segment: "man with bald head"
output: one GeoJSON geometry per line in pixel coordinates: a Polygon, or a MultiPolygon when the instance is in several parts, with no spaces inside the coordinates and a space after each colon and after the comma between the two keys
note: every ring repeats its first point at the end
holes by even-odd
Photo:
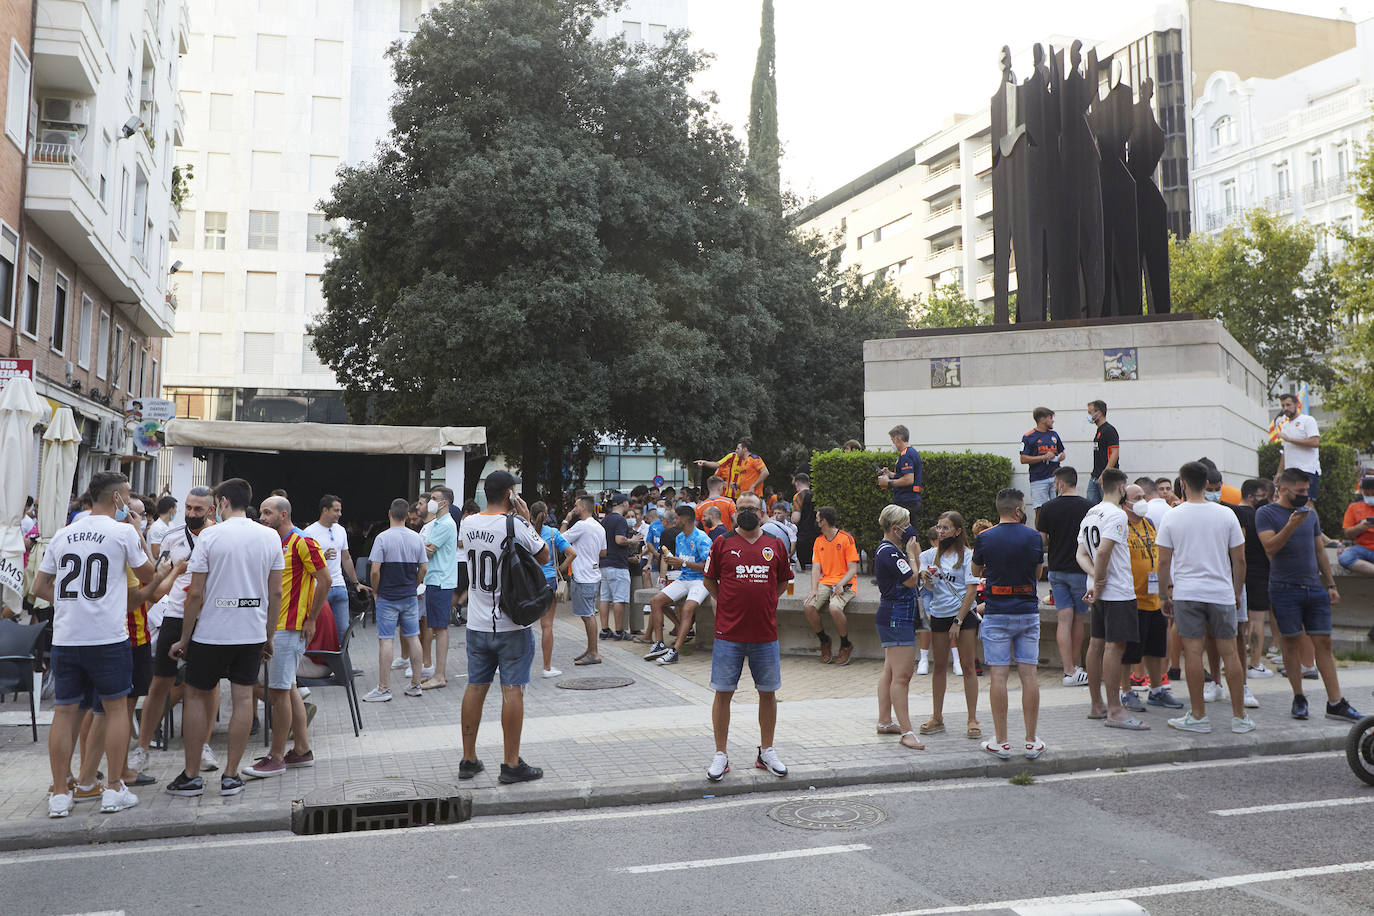
{"type": "Polygon", "coordinates": [[[269,496],[259,507],[259,523],[276,532],[280,539],[284,562],[281,578],[281,599],[273,641],[273,651],[267,662],[267,693],[276,725],[269,754],[258,759],[243,771],[252,777],[265,778],[281,775],[286,769],[313,766],[314,760],[307,731],[308,720],[304,702],[295,686],[296,672],[315,628],[319,613],[326,605],[332,580],[327,564],[317,542],[307,536],[292,523],[290,503],[284,496],[269,496]],[[286,752],[287,722],[294,741],[292,751],[286,752]]]}

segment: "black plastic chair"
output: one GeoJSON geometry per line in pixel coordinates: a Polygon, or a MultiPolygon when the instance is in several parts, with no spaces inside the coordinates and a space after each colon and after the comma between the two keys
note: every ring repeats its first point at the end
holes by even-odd
{"type": "Polygon", "coordinates": [[[13,692],[16,700],[21,693],[28,693],[33,741],[38,742],[36,719],[37,697],[34,693],[34,677],[40,653],[39,645],[48,629],[47,623],[24,626],[12,620],[0,620],[0,694],[13,692]]]}
{"type": "MultiPolygon", "coordinates": [[[[356,622],[346,630],[341,639],[340,650],[336,652],[322,651],[312,651],[306,656],[329,667],[331,672],[327,676],[311,678],[297,676],[296,686],[309,688],[332,687],[344,687],[355,735],[359,737],[362,724],[360,701],[356,690],[355,681],[357,674],[351,663],[348,649],[356,622]]],[[[270,731],[271,706],[268,702],[265,706],[264,726],[265,738],[270,731]]]]}

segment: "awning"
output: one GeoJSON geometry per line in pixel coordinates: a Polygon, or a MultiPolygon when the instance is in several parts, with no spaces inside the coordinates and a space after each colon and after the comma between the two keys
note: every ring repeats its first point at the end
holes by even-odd
{"type": "Polygon", "coordinates": [[[333,452],[388,455],[439,455],[447,448],[486,446],[486,427],[431,427],[228,421],[173,419],[165,427],[165,445],[267,452],[280,451],[333,452]]]}

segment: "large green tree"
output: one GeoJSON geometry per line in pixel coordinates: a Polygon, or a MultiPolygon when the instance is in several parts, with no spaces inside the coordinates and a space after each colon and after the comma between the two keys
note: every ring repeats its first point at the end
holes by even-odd
{"type": "Polygon", "coordinates": [[[1243,224],[1228,227],[1217,235],[1194,234],[1182,243],[1171,236],[1169,254],[1171,294],[1174,310],[1220,319],[1225,327],[1260,363],[1267,373],[1270,396],[1284,378],[1325,385],[1333,379],[1330,358],[1339,304],[1332,268],[1326,258],[1313,258],[1317,235],[1306,223],[1285,223],[1264,210],[1253,210],[1243,224]]]}
{"type": "Polygon", "coordinates": [[[780,174],[780,144],[778,131],[775,40],[773,0],[763,0],[760,39],[751,93],[751,103],[748,136],[749,200],[757,206],[781,213],[782,205],[780,174]]]}
{"type": "Polygon", "coordinates": [[[951,283],[940,287],[917,307],[917,328],[955,328],[990,324],[990,316],[965,294],[959,284],[951,283]]]}
{"type": "Polygon", "coordinates": [[[1362,216],[1360,232],[1343,232],[1343,251],[1336,265],[1336,274],[1344,301],[1339,346],[1333,364],[1334,378],[1326,393],[1324,406],[1337,412],[1337,420],[1326,433],[1326,439],[1367,451],[1374,442],[1374,160],[1367,146],[1359,160],[1353,180],[1357,206],[1362,216]]]}
{"type": "Polygon", "coordinates": [[[430,13],[408,43],[390,51],[397,84],[390,135],[371,160],[343,170],[323,211],[344,226],[331,239],[336,253],[322,279],[328,307],[313,328],[317,351],[337,373],[352,413],[384,422],[485,425],[492,449],[517,459],[529,490],[561,490],[568,462],[578,477],[599,434],[658,440],[679,457],[717,456],[744,433],[771,444],[818,435],[839,416],[849,423],[862,406],[861,334],[891,333],[863,309],[850,314],[822,293],[823,273],[811,245],[791,235],[779,214],[748,204],[742,147],[688,84],[705,59],[676,34],[660,46],[596,41],[592,31],[608,0],[453,0],[430,13]],[[833,348],[813,355],[811,339],[832,333],[833,348]]]}

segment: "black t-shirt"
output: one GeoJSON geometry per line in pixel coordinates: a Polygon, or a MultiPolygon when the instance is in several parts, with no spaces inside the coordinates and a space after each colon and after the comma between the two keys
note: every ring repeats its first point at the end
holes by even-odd
{"type": "Polygon", "coordinates": [[[1051,499],[1040,507],[1037,523],[1038,530],[1048,535],[1049,541],[1047,569],[1052,572],[1083,573],[1076,559],[1077,540],[1081,523],[1092,506],[1086,499],[1076,496],[1061,496],[1051,499]]]}
{"type": "Polygon", "coordinates": [[[1256,522],[1256,508],[1247,504],[1229,506],[1237,516],[1245,536],[1246,581],[1260,584],[1262,588],[1267,588],[1270,568],[1268,556],[1259,537],[1256,522]]]}
{"type": "Polygon", "coordinates": [[[799,541],[803,542],[814,539],[819,536],[820,532],[819,526],[815,518],[815,511],[812,492],[809,488],[799,497],[800,507],[800,519],[797,524],[799,541]]]}
{"type": "Polygon", "coordinates": [[[628,523],[623,515],[611,511],[601,520],[606,533],[606,551],[600,562],[600,568],[619,569],[628,569],[628,551],[626,546],[617,543],[616,536],[629,537],[628,523]]]}
{"type": "Polygon", "coordinates": [[[669,554],[676,555],[676,540],[678,535],[682,533],[682,529],[675,524],[673,527],[665,528],[660,537],[660,569],[665,568],[665,565],[662,560],[662,556],[669,554]]]}
{"type": "MultiPolygon", "coordinates": [[[[1094,437],[1092,478],[1098,479],[1107,466],[1109,458],[1109,450],[1114,447],[1119,448],[1119,436],[1113,425],[1104,421],[1098,428],[1094,437]]],[[[1119,456],[1117,466],[1120,466],[1119,456]]]]}

